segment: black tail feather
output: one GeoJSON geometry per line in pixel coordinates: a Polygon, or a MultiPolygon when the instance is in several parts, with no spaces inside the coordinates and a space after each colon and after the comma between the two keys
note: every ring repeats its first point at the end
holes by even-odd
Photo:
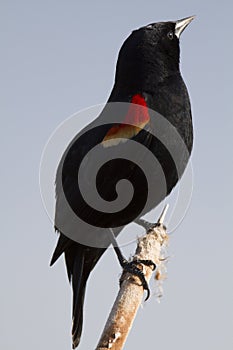
{"type": "Polygon", "coordinates": [[[52,258],[50,262],[50,266],[52,266],[61,255],[71,246],[74,242],[65,236],[66,235],[60,234],[57,244],[57,245],[53,254],[52,258]]]}
{"type": "Polygon", "coordinates": [[[77,347],[80,341],[82,329],[83,319],[83,306],[85,293],[86,281],[86,277],[84,273],[84,269],[85,249],[79,249],[78,255],[76,255],[74,260],[72,272],[72,276],[73,298],[73,321],[72,330],[73,350],[77,347]]]}
{"type": "Polygon", "coordinates": [[[51,261],[51,265],[59,258],[62,253],[65,253],[65,259],[68,277],[70,282],[72,283],[73,293],[73,314],[72,318],[73,322],[72,327],[72,338],[73,342],[72,346],[74,350],[78,345],[79,345],[82,331],[83,319],[83,306],[85,294],[86,284],[88,278],[91,271],[105,250],[104,248],[92,248],[82,245],[71,240],[62,234],[61,233],[58,242],[51,261]]]}

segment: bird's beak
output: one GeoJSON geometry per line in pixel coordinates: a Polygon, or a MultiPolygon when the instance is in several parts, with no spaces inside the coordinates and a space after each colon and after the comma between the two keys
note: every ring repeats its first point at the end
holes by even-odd
{"type": "Polygon", "coordinates": [[[195,17],[196,16],[192,16],[176,21],[175,24],[175,34],[179,40],[181,34],[183,31],[195,17]]]}

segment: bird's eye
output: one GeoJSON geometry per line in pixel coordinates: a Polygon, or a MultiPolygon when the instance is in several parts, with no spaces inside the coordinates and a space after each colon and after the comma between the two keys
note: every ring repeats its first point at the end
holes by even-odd
{"type": "Polygon", "coordinates": [[[173,31],[169,31],[167,35],[167,37],[171,40],[173,40],[174,36],[173,31]]]}

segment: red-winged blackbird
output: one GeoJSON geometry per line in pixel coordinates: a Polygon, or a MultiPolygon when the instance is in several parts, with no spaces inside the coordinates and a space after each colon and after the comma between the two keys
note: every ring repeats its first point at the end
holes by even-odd
{"type": "MultiPolygon", "coordinates": [[[[64,154],[58,169],[56,181],[56,206],[55,227],[60,235],[56,248],[51,261],[51,266],[64,252],[68,276],[73,285],[73,348],[77,347],[80,341],[83,318],[83,304],[86,284],[89,274],[107,247],[112,241],[110,231],[117,235],[127,223],[134,221],[154,207],[169,194],[181,176],[187,164],[192,149],[193,135],[191,111],[188,93],[179,69],[179,37],[183,30],[191,21],[194,17],[190,17],[174,22],[165,22],[150,24],[132,32],[123,45],[119,54],[116,70],[115,83],[107,104],[97,120],[84,129],[72,142],[64,154]],[[111,157],[96,175],[96,186],[103,199],[109,203],[117,198],[116,184],[123,179],[129,180],[133,185],[134,191],[131,203],[117,213],[106,213],[93,209],[87,204],[77,183],[78,172],[83,161],[84,175],[82,179],[88,191],[89,182],[87,178],[92,172],[93,164],[97,158],[105,157],[110,148],[111,157]],[[141,167],[133,161],[136,158],[150,161],[149,153],[153,154],[158,161],[155,165],[155,170],[151,170],[151,176],[154,180],[153,186],[149,188],[141,167]],[[77,231],[77,237],[73,233],[68,232],[72,220],[64,207],[66,200],[75,214],[84,222],[89,224],[88,228],[73,224],[73,231],[77,231]],[[146,151],[139,150],[136,156],[133,147],[131,155],[133,160],[118,156],[130,148],[131,141],[135,141],[139,144],[145,146],[146,151]],[[152,110],[162,115],[167,124],[160,129],[160,136],[156,135],[159,117],[153,115],[152,110]],[[160,190],[161,184],[161,176],[156,176],[160,166],[163,171],[167,190],[160,190]],[[174,135],[174,128],[180,136],[187,151],[187,155],[181,146],[177,146],[178,141],[174,135]],[[98,156],[84,157],[98,144],[98,156]],[[110,118],[116,111],[120,116],[118,124],[110,118]],[[88,244],[86,237],[95,237],[97,242],[88,244]],[[114,102],[123,102],[123,107],[119,104],[114,102]],[[144,204],[150,196],[149,203],[144,204]]],[[[125,262],[118,248],[114,247],[123,266],[125,262]]]]}

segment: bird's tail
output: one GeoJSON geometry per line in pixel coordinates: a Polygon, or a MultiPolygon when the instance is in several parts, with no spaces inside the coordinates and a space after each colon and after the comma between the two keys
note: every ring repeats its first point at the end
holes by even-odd
{"type": "Polygon", "coordinates": [[[72,332],[73,350],[79,345],[82,331],[83,319],[83,308],[85,292],[87,280],[91,271],[105,250],[106,249],[100,248],[91,248],[80,244],[73,241],[66,237],[61,233],[55,250],[51,262],[51,266],[64,252],[65,257],[67,272],[69,280],[72,284],[73,292],[73,319],[72,332]]]}
{"type": "Polygon", "coordinates": [[[88,278],[91,268],[85,261],[86,250],[85,247],[71,240],[62,234],[60,234],[58,242],[50,263],[51,267],[64,252],[65,257],[67,272],[69,280],[72,284],[73,292],[73,314],[72,318],[73,322],[72,330],[73,350],[77,347],[80,341],[82,329],[83,319],[83,307],[85,292],[87,278],[88,278]]]}
{"type": "Polygon", "coordinates": [[[73,315],[72,322],[73,320],[72,328],[72,332],[73,350],[77,347],[80,341],[82,331],[83,319],[83,306],[87,279],[88,275],[85,272],[84,268],[85,254],[85,250],[79,250],[78,255],[75,256],[73,264],[72,272],[72,276],[73,298],[73,315]]]}
{"type": "Polygon", "coordinates": [[[79,345],[82,331],[83,319],[83,307],[87,280],[91,271],[105,250],[103,249],[94,248],[90,249],[85,246],[76,243],[65,252],[65,256],[68,275],[71,279],[73,291],[73,305],[72,332],[73,350],[79,345]]]}

